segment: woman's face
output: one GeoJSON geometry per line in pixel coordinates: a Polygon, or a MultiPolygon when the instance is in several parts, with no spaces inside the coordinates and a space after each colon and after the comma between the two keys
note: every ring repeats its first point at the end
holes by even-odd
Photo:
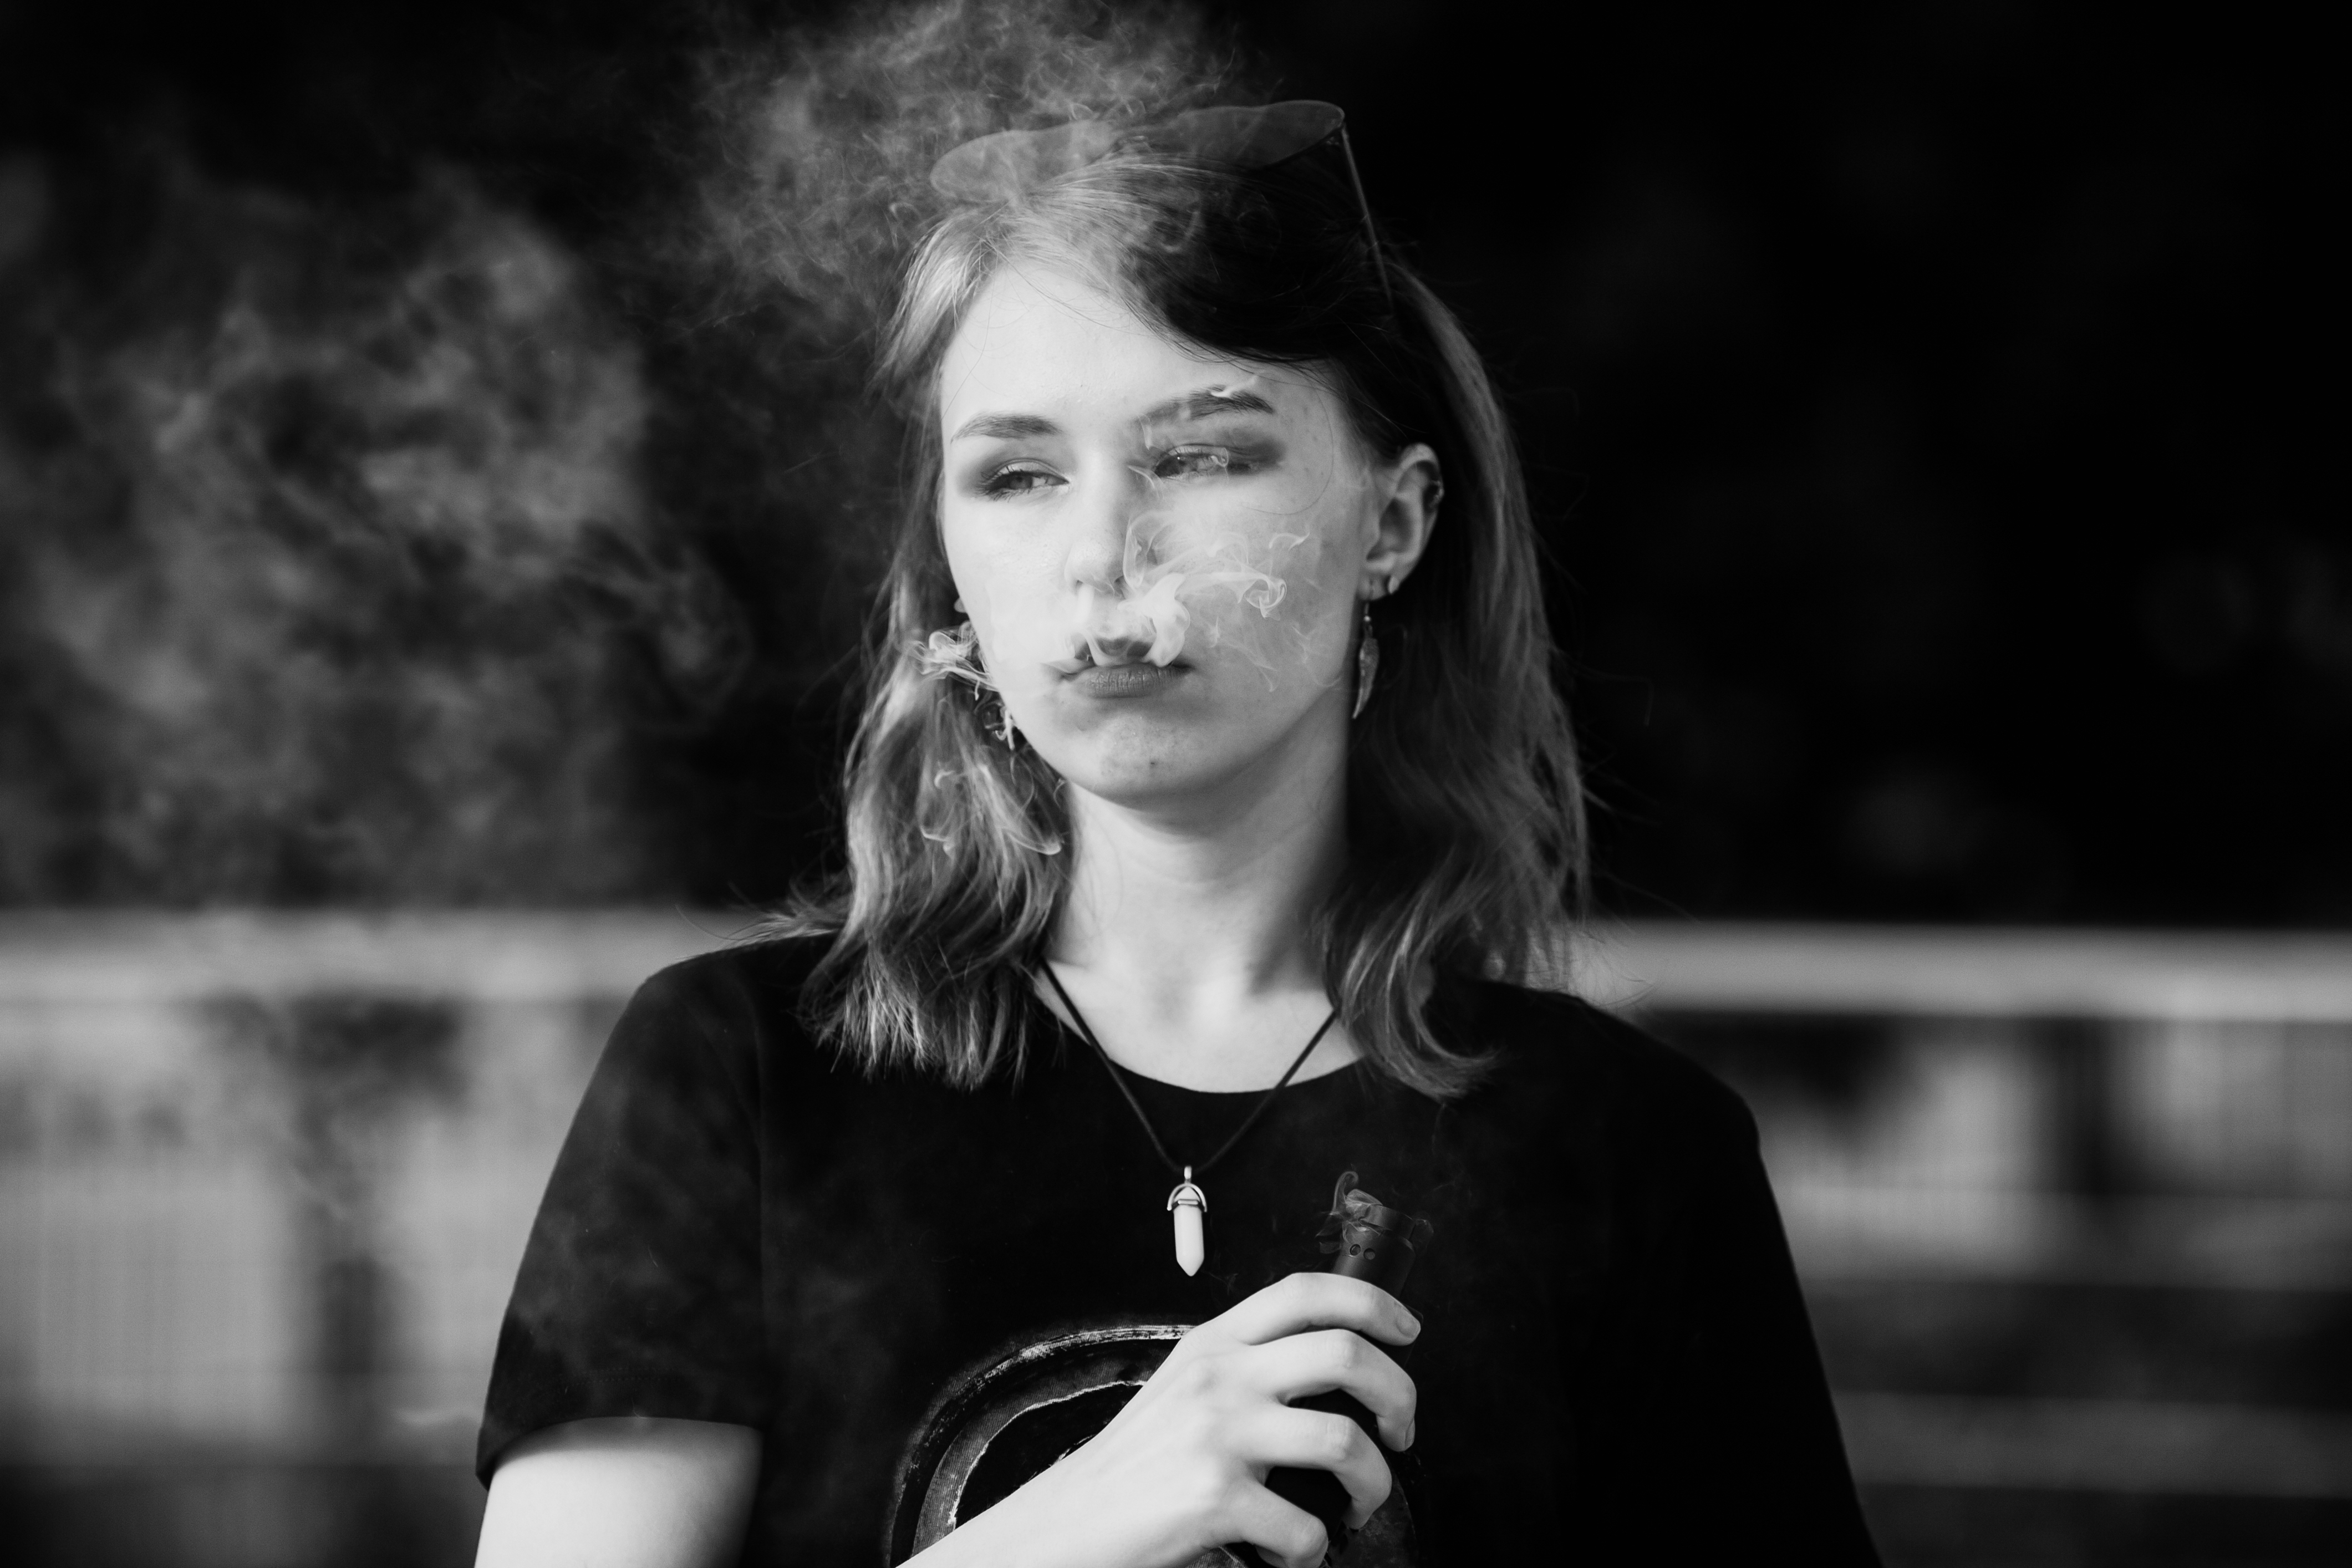
{"type": "Polygon", "coordinates": [[[1096,795],[1140,804],[1225,784],[1346,725],[1356,605],[1370,584],[1409,572],[1427,528],[1420,498],[1435,468],[1426,447],[1411,448],[1392,465],[1375,462],[1354,435],[1339,398],[1309,371],[1230,360],[1170,339],[1110,293],[1063,273],[1005,266],[981,292],[944,356],[939,384],[944,460],[940,517],[947,560],[989,670],[1017,728],[1062,776],[1096,795]]]}

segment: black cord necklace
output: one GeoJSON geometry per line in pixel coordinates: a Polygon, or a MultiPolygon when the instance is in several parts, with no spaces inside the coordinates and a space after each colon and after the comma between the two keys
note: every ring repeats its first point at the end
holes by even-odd
{"type": "Polygon", "coordinates": [[[1171,1171],[1181,1171],[1181,1182],[1170,1194],[1166,1206],[1171,1216],[1176,1262],[1187,1276],[1196,1273],[1206,1258],[1203,1223],[1207,1204],[1205,1193],[1194,1179],[1196,1170],[1203,1174],[1239,1142],[1288,1083],[1338,1018],[1335,1006],[1276,1084],[1262,1095],[1249,1113],[1223,1143],[1197,1165],[1181,1164],[1171,1156],[1117,1064],[1110,1058],[1058,977],[1050,962],[1042,965],[1046,978],[1084,1039],[1094,1049],[1145,1131],[1154,1150],[1171,1171]]]}

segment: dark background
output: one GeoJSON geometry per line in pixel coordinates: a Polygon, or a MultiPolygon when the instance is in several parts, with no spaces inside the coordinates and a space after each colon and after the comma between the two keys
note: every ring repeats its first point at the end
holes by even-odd
{"type": "MultiPolygon", "coordinates": [[[[2337,449],[2334,327],[2342,262],[2327,233],[2341,116],[2317,38],[2252,10],[2096,13],[2086,5],[1507,7],[1295,0],[1226,8],[1284,91],[1345,104],[1372,201],[1488,348],[1516,408],[1554,565],[1552,594],[1595,787],[1603,903],[1627,913],[2143,923],[2343,924],[2352,911],[2352,542],[2322,468],[2337,449]]],[[[164,168],[326,215],[367,213],[454,169],[584,258],[601,306],[639,346],[655,402],[646,481],[680,551],[728,595],[744,658],[706,690],[653,669],[626,728],[628,811],[656,849],[595,894],[720,902],[772,899],[821,858],[842,704],[839,658],[861,615],[858,551],[810,542],[826,506],[780,479],[845,426],[768,418],[757,314],[714,332],[648,239],[690,142],[697,62],[716,39],[827,9],[594,4],[94,4],[8,7],[0,25],[0,152],[45,181],[43,253],[89,307],[155,269],[164,168]]],[[[40,807],[44,848],[0,887],[13,902],[205,900],[204,888],[148,886],[79,837],[79,803],[104,794],[55,740],[71,702],[0,624],[0,765],[40,807]]],[[[415,896],[291,868],[239,893],[292,902],[415,896]]],[[[45,416],[8,374],[13,439],[37,448],[45,416]]]]}

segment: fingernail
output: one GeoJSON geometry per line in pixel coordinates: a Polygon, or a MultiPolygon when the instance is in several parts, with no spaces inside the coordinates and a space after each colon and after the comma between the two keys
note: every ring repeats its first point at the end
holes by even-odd
{"type": "Polygon", "coordinates": [[[1407,1449],[1411,1448],[1414,1442],[1417,1430],[1417,1421],[1413,1423],[1409,1423],[1403,1437],[1403,1447],[1407,1449]]]}
{"type": "Polygon", "coordinates": [[[1421,1321],[1407,1310],[1404,1314],[1404,1328],[1409,1336],[1417,1337],[1422,1328],[1421,1321]]]}

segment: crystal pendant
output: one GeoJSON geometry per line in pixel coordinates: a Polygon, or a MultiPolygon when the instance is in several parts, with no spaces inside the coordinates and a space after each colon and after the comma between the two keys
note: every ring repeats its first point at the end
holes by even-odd
{"type": "Polygon", "coordinates": [[[1188,1277],[1196,1274],[1205,1259],[1204,1224],[1206,1203],[1205,1192],[1192,1180],[1192,1169],[1188,1164],[1183,1171],[1184,1179],[1170,1194],[1166,1205],[1171,1216],[1175,1256],[1178,1266],[1188,1277]]]}

